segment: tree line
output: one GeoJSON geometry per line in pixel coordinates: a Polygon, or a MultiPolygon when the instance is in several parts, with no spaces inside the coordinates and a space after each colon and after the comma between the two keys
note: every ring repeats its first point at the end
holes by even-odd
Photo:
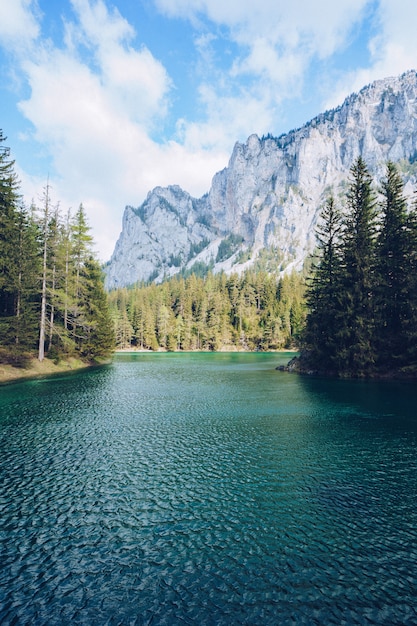
{"type": "Polygon", "coordinates": [[[58,204],[52,204],[49,184],[47,184],[39,207],[32,204],[28,209],[22,202],[19,183],[10,154],[10,149],[4,145],[5,137],[0,129],[0,359],[17,365],[26,363],[28,357],[35,354],[41,362],[46,356],[56,359],[69,356],[76,356],[86,360],[93,360],[108,356],[114,347],[114,334],[104,287],[101,267],[93,252],[93,244],[83,205],[73,215],[69,210],[64,216],[58,204]]]}
{"type": "Polygon", "coordinates": [[[161,284],[140,284],[130,288],[120,288],[109,293],[110,310],[116,330],[116,346],[121,349],[132,348],[148,350],[208,350],[213,351],[225,349],[264,350],[287,348],[295,346],[305,321],[304,278],[295,272],[277,280],[276,276],[262,272],[249,271],[241,275],[209,274],[205,277],[199,277],[193,274],[186,278],[177,276],[161,284]]]}
{"type": "Polygon", "coordinates": [[[385,177],[377,191],[363,158],[358,158],[351,169],[345,209],[342,213],[332,195],[322,211],[321,221],[317,230],[318,242],[317,257],[307,291],[308,312],[303,338],[303,350],[300,362],[301,369],[308,369],[345,376],[383,376],[397,374],[414,376],[417,372],[417,203],[407,201],[402,180],[397,167],[391,162],[387,163],[385,177]]]}

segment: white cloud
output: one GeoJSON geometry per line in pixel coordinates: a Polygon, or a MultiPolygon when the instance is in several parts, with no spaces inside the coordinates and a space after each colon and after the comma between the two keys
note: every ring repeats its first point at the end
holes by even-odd
{"type": "Polygon", "coordinates": [[[416,6],[414,0],[398,0],[394,3],[390,0],[379,0],[378,11],[375,15],[375,26],[378,30],[374,37],[370,39],[368,44],[370,55],[370,62],[367,66],[356,68],[339,79],[326,103],[326,109],[341,103],[345,97],[351,93],[359,90],[365,85],[375,80],[398,75],[410,69],[417,69],[417,39],[415,35],[415,28],[416,6]]]}
{"type": "Polygon", "coordinates": [[[285,0],[262,0],[253,5],[253,0],[194,0],[154,0],[160,10],[171,16],[179,16],[190,19],[203,15],[213,22],[228,27],[231,39],[249,48],[249,57],[253,56],[260,41],[267,42],[269,50],[274,48],[278,55],[284,57],[298,53],[302,56],[306,54],[322,57],[332,54],[344,41],[355,23],[360,20],[364,10],[371,0],[340,0],[336,3],[332,0],[293,0],[289,2],[285,0]]]}
{"type": "Polygon", "coordinates": [[[252,132],[261,133],[271,131],[276,125],[276,119],[282,115],[282,104],[286,99],[302,97],[304,82],[314,60],[327,58],[346,45],[353,28],[359,23],[370,0],[318,0],[313,3],[309,0],[260,0],[254,9],[253,0],[155,0],[156,6],[167,15],[190,20],[199,25],[199,30],[203,33],[196,43],[202,59],[201,68],[200,102],[204,109],[206,118],[203,122],[182,123],[183,137],[194,144],[200,142],[212,145],[222,137],[230,142],[229,135],[241,140],[252,132]],[[216,64],[216,56],[213,50],[220,37],[233,43],[238,51],[229,66],[222,69],[216,64]]]}
{"type": "Polygon", "coordinates": [[[111,14],[102,0],[97,0],[94,4],[86,0],[71,0],[77,12],[79,24],[67,24],[67,38],[71,43],[71,48],[75,47],[79,49],[84,46],[90,49],[99,68],[101,82],[119,109],[137,121],[150,123],[153,117],[166,114],[166,97],[172,85],[164,67],[150,52],[146,47],[136,50],[129,44],[134,38],[134,30],[115,8],[111,14]]]}
{"type": "Polygon", "coordinates": [[[11,49],[17,48],[22,49],[28,46],[39,35],[39,29],[36,17],[32,11],[36,11],[36,4],[31,0],[0,0],[0,44],[4,45],[11,49]]]}

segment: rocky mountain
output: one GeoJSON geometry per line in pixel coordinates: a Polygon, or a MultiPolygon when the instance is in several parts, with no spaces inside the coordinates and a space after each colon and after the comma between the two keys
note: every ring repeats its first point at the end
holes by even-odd
{"type": "Polygon", "coordinates": [[[409,190],[415,182],[417,170],[417,72],[410,71],[398,77],[377,81],[348,97],[341,106],[317,116],[302,127],[279,137],[251,135],[244,144],[236,143],[227,167],[214,176],[209,192],[200,199],[193,198],[178,186],[158,187],[151,191],[142,205],[137,208],[126,206],[122,230],[113,254],[105,269],[107,289],[128,285],[140,280],[159,281],[180,271],[201,271],[209,267],[214,271],[239,272],[253,264],[271,270],[284,270],[293,267],[300,268],[315,244],[315,226],[321,206],[331,191],[342,199],[351,166],[358,155],[362,155],[375,178],[382,179],[388,159],[399,163],[409,190]]]}

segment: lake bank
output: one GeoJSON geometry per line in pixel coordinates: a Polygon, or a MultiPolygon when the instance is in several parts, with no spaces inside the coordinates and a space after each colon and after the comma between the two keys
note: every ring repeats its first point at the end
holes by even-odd
{"type": "Polygon", "coordinates": [[[92,366],[93,364],[85,362],[79,359],[71,358],[60,361],[58,363],[46,358],[41,363],[38,359],[34,358],[30,360],[28,367],[15,367],[5,363],[0,364],[0,384],[5,384],[22,380],[41,377],[84,369],[92,366]]]}
{"type": "Polygon", "coordinates": [[[389,368],[370,371],[366,373],[356,374],[350,371],[340,372],[330,369],[317,368],[315,363],[302,354],[295,354],[291,360],[285,365],[278,366],[277,370],[308,376],[316,376],[331,379],[389,381],[415,381],[417,378],[417,372],[415,366],[411,365],[396,369],[394,368],[389,368]]]}

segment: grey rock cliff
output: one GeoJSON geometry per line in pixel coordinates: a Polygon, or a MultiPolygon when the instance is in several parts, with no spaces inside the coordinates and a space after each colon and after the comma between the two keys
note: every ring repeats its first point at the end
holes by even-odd
{"type": "Polygon", "coordinates": [[[239,272],[262,259],[275,259],[275,269],[300,268],[315,244],[315,226],[320,209],[330,192],[342,195],[353,161],[361,154],[377,180],[383,177],[387,160],[400,161],[409,188],[415,180],[417,153],[417,72],[409,71],[401,76],[378,81],[349,96],[341,106],[318,116],[300,128],[278,138],[250,136],[244,144],[236,143],[227,168],[214,175],[209,193],[199,199],[193,198],[179,187],[155,188],[139,208],[125,207],[122,231],[111,259],[105,268],[107,288],[132,284],[139,280],[159,280],[200,263],[210,266],[214,271],[239,272]]]}

